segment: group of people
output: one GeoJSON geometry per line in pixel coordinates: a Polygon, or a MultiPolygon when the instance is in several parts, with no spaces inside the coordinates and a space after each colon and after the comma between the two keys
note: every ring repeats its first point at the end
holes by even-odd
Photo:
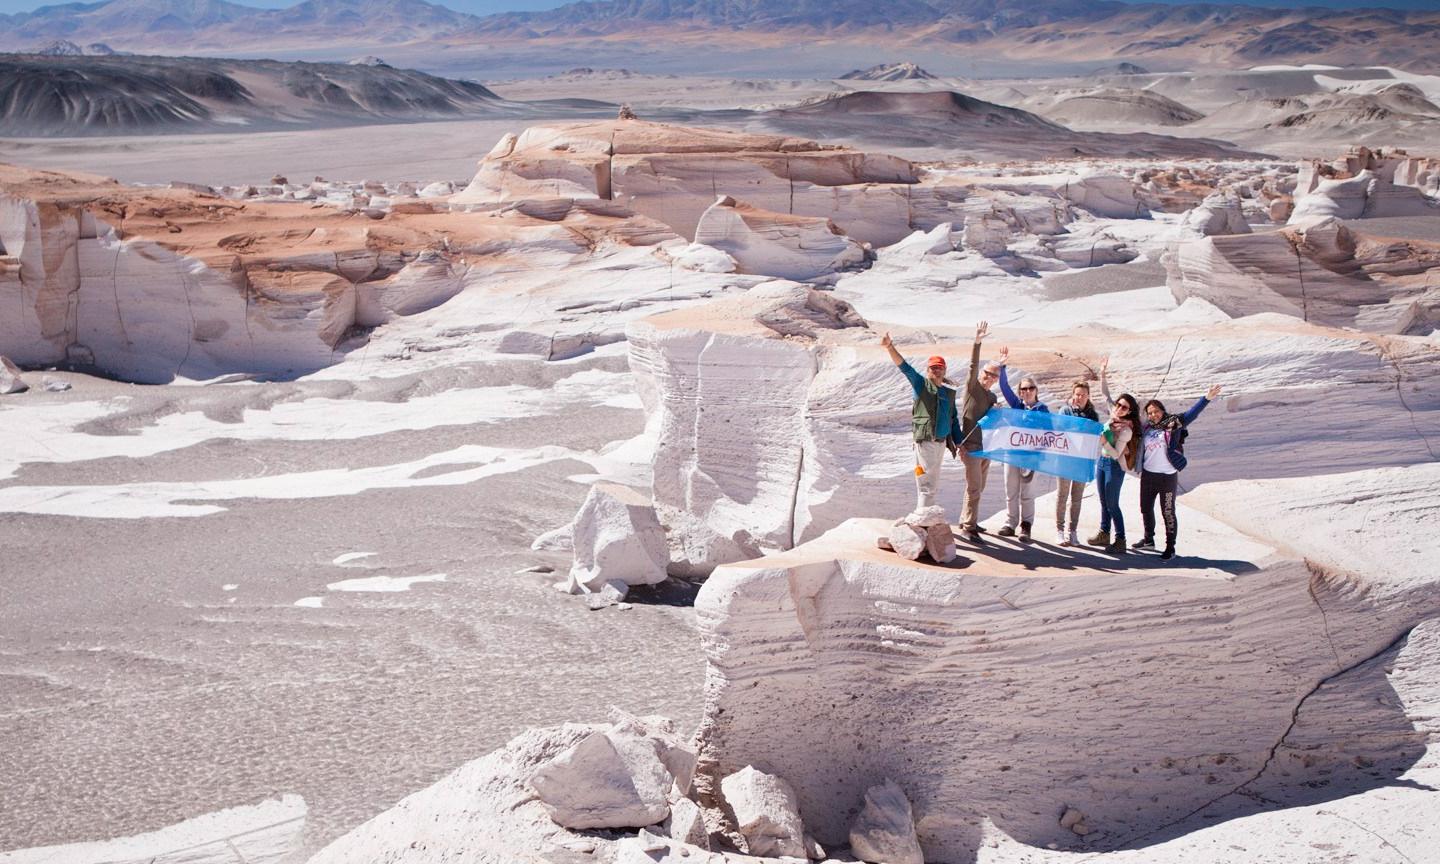
{"type": "MultiPolygon", "coordinates": [[[[1138,400],[1128,392],[1112,399],[1108,384],[1108,356],[1101,363],[1099,379],[1105,404],[1105,420],[1092,400],[1088,381],[1075,381],[1058,413],[1086,418],[1102,423],[1099,457],[1094,479],[1101,507],[1100,530],[1086,541],[1113,554],[1124,554],[1128,548],[1156,549],[1155,506],[1158,498],[1165,534],[1162,559],[1173,559],[1178,529],[1175,507],[1178,474],[1187,465],[1183,450],[1189,427],[1222,389],[1215,384],[1183,414],[1170,414],[1158,399],[1148,400],[1142,413],[1138,400]],[[1124,517],[1119,505],[1120,491],[1127,473],[1139,476],[1143,537],[1127,548],[1124,517]]],[[[988,331],[987,322],[978,323],[967,376],[961,383],[947,379],[947,362],[939,354],[928,358],[923,376],[896,350],[888,332],[880,341],[913,389],[912,423],[918,508],[936,505],[940,469],[946,451],[963,461],[966,491],[959,527],[968,540],[981,543],[978,507],[987,482],[991,459],[984,458],[980,419],[1003,399],[1012,410],[1051,411],[1040,399],[1037,380],[1024,376],[1013,390],[1007,374],[1008,348],[1001,348],[998,359],[981,364],[981,344],[988,331]]],[[[998,535],[1030,541],[1037,487],[1035,473],[1015,465],[1005,465],[1007,518],[998,535]]],[[[1080,546],[1077,530],[1086,483],[1059,477],[1056,504],[1056,535],[1061,546],[1080,546]]]]}

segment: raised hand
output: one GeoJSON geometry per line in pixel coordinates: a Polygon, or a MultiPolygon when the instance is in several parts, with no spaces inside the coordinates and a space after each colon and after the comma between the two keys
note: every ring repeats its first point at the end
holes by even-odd
{"type": "Polygon", "coordinates": [[[1101,358],[1100,369],[1101,374],[1104,375],[1108,371],[1109,361],[1109,355],[1106,355],[1101,358]]]}
{"type": "Polygon", "coordinates": [[[1207,399],[1212,401],[1220,395],[1222,391],[1222,385],[1216,384],[1210,387],[1206,395],[1207,399]]]}
{"type": "Polygon", "coordinates": [[[998,362],[1003,366],[1008,365],[1009,351],[1008,346],[1001,346],[998,356],[998,362]]]}
{"type": "Polygon", "coordinates": [[[883,347],[890,348],[894,345],[890,334],[887,330],[881,338],[880,343],[883,347]]]}
{"type": "Polygon", "coordinates": [[[975,339],[976,342],[980,342],[988,333],[988,322],[982,321],[977,324],[975,339]]]}

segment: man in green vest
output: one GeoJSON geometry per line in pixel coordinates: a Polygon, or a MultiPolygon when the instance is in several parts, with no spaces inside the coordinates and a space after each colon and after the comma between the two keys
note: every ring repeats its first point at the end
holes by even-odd
{"type": "Polygon", "coordinates": [[[939,472],[947,449],[953,454],[960,439],[959,413],[956,407],[956,389],[945,383],[946,360],[938,355],[930,357],[926,364],[926,375],[920,375],[895,348],[888,332],[880,340],[893,361],[908,380],[913,390],[912,427],[916,467],[917,509],[933,506],[937,503],[939,472]]]}

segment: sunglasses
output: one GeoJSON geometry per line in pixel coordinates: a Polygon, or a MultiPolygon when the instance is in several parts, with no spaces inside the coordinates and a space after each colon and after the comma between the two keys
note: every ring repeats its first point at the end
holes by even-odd
{"type": "Polygon", "coordinates": [[[1035,386],[1027,386],[1023,385],[1018,388],[1021,392],[1026,391],[1033,391],[1037,389],[1035,386]]]}

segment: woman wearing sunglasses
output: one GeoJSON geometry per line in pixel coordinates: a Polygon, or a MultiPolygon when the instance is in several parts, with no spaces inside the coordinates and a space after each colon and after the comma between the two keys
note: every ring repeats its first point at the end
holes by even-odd
{"type": "Polygon", "coordinates": [[[1109,418],[1101,437],[1100,458],[1097,463],[1096,475],[1097,491],[1102,506],[1100,531],[1089,539],[1090,544],[1104,547],[1107,552],[1118,555],[1126,551],[1124,522],[1119,503],[1120,491],[1126,471],[1135,471],[1142,436],[1138,401],[1130,393],[1122,393],[1118,399],[1111,399],[1106,378],[1109,356],[1102,359],[1100,374],[1103,395],[1110,407],[1109,418]],[[1113,522],[1114,528],[1113,540],[1110,529],[1113,522]]]}
{"type": "MultiPolygon", "coordinates": [[[[1007,500],[1007,520],[1004,527],[998,532],[998,536],[1014,536],[1018,525],[1020,539],[1025,542],[1031,540],[1031,529],[1034,518],[1036,488],[1036,473],[1032,470],[1026,470],[1014,465],[1005,465],[1005,484],[1007,500]]],[[[1038,387],[1034,377],[1026,376],[1020,380],[1019,395],[1010,387],[1007,376],[1008,346],[1003,346],[999,353],[999,382],[1001,393],[1011,409],[1049,412],[1048,406],[1038,400],[1038,387]]]]}

